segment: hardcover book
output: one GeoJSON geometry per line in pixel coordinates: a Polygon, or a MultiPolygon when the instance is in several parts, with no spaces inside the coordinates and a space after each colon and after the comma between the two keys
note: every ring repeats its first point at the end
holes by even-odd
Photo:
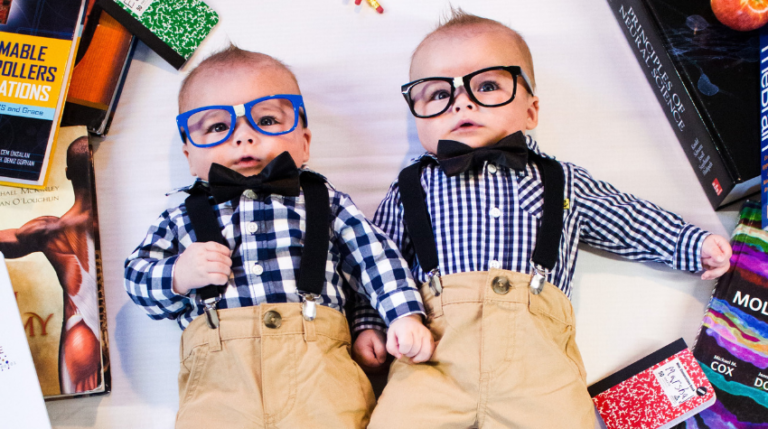
{"type": "Polygon", "coordinates": [[[714,16],[709,1],[693,0],[608,0],[618,22],[644,72],[705,192],[715,209],[759,191],[760,167],[757,161],[760,153],[760,134],[755,124],[759,121],[759,36],[758,31],[741,32],[725,27],[714,16]]]}
{"type": "Polygon", "coordinates": [[[98,227],[91,152],[86,127],[61,127],[54,157],[48,186],[40,190],[0,186],[0,251],[4,254],[43,394],[47,398],[55,398],[109,392],[110,382],[105,309],[102,282],[98,227]]]}
{"type": "Polygon", "coordinates": [[[11,428],[42,429],[50,429],[51,427],[40,386],[36,375],[35,368],[23,327],[3,255],[0,252],[0,325],[4,328],[0,329],[0,401],[4,406],[0,407],[0,420],[2,427],[11,428]]]}
{"type": "Polygon", "coordinates": [[[714,388],[717,395],[717,401],[715,405],[686,422],[687,429],[720,428],[745,429],[768,428],[768,232],[760,228],[760,204],[755,201],[747,201],[741,210],[739,222],[731,238],[733,253],[730,270],[718,280],[708,306],[693,352],[714,388]]]}
{"type": "Polygon", "coordinates": [[[761,152],[762,182],[761,186],[762,190],[761,194],[762,210],[762,229],[768,229],[768,27],[765,26],[760,29],[760,61],[762,68],[760,71],[760,122],[761,144],[761,152]]]}
{"type": "Polygon", "coordinates": [[[49,159],[52,154],[77,44],[73,42],[76,38],[84,6],[84,0],[2,0],[4,10],[0,10],[0,19],[6,14],[4,23],[0,22],[0,185],[25,186],[39,189],[44,187],[49,169],[49,159]]]}
{"type": "Polygon", "coordinates": [[[137,40],[129,31],[95,4],[95,0],[88,0],[88,10],[71,80],[62,119],[62,126],[85,125],[92,134],[102,136],[107,133],[119,99],[123,84],[127,75],[137,40]]]}
{"type": "Polygon", "coordinates": [[[146,44],[161,57],[177,69],[181,68],[218,22],[219,16],[206,4],[200,0],[98,0],[97,4],[146,44]]]}
{"type": "Polygon", "coordinates": [[[597,410],[607,429],[668,429],[712,405],[715,401],[715,392],[683,340],[680,339],[594,384],[588,388],[597,410]]]}

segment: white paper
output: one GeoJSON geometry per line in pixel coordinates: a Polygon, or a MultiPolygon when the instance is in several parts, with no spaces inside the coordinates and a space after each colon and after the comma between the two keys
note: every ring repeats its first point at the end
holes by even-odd
{"type": "Polygon", "coordinates": [[[0,327],[0,395],[0,427],[11,429],[50,429],[51,426],[29,347],[18,309],[3,255],[0,252],[0,327]]]}

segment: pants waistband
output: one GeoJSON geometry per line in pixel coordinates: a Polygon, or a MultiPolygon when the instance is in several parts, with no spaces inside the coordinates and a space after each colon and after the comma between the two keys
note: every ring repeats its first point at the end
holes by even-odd
{"type": "Polygon", "coordinates": [[[252,338],[262,338],[291,335],[303,335],[307,341],[312,341],[319,334],[343,342],[350,343],[351,339],[348,322],[345,316],[337,310],[318,304],[316,319],[307,322],[302,316],[302,307],[300,303],[279,303],[218,310],[218,314],[220,322],[219,328],[213,330],[208,326],[204,315],[198,317],[192,321],[182,334],[182,350],[190,350],[197,346],[208,343],[217,346],[222,341],[252,338]]]}
{"type": "Polygon", "coordinates": [[[436,308],[454,304],[473,303],[482,303],[487,301],[516,303],[528,305],[533,311],[547,313],[569,324],[573,324],[573,310],[570,300],[561,290],[547,281],[541,293],[534,296],[530,291],[529,285],[532,275],[513,271],[498,269],[492,269],[488,271],[465,272],[447,275],[441,277],[443,289],[439,296],[435,296],[428,282],[423,283],[420,288],[421,293],[428,311],[433,310],[441,311],[436,308]]]}

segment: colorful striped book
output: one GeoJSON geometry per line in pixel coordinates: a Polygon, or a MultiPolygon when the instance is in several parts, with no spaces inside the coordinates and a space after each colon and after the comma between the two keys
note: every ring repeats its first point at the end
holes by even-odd
{"type": "Polygon", "coordinates": [[[733,233],[731,241],[733,252],[730,270],[719,279],[707,309],[693,352],[716,392],[717,403],[685,422],[685,429],[727,428],[732,429],[768,428],[768,231],[761,229],[761,207],[758,201],[746,201],[741,209],[739,222],[733,233]]]}

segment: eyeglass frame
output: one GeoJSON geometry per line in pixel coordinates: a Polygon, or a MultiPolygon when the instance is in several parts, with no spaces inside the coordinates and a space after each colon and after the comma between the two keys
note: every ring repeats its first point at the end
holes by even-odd
{"type": "Polygon", "coordinates": [[[479,105],[485,107],[499,107],[510,103],[515,99],[517,88],[517,77],[521,76],[526,86],[526,90],[533,96],[534,94],[530,80],[520,66],[492,66],[472,72],[464,76],[456,77],[431,77],[419,79],[405,84],[401,86],[401,92],[405,99],[413,115],[418,118],[424,119],[438,116],[446,112],[455,101],[455,95],[457,87],[463,86],[470,100],[479,105]],[[504,70],[512,74],[515,80],[515,87],[511,98],[507,101],[499,104],[489,105],[483,103],[478,100],[471,89],[470,81],[474,76],[491,70],[504,70]],[[433,80],[448,82],[451,87],[451,92],[449,100],[445,108],[438,113],[427,116],[421,116],[416,113],[414,109],[414,103],[410,97],[409,92],[415,86],[423,82],[433,80]]]}
{"type": "Polygon", "coordinates": [[[234,125],[239,117],[245,116],[251,126],[256,130],[266,135],[274,136],[287,134],[295,130],[298,125],[299,119],[301,119],[304,127],[308,127],[308,121],[302,95],[293,94],[277,94],[258,98],[247,103],[236,105],[218,105],[204,106],[179,114],[176,118],[177,126],[181,136],[182,141],[186,143],[189,135],[188,126],[188,121],[190,117],[196,113],[206,110],[220,109],[228,111],[231,116],[231,126],[226,137],[220,141],[215,143],[201,145],[196,143],[189,137],[189,141],[193,146],[201,148],[213,147],[222,144],[230,138],[235,129],[234,125]],[[252,107],[258,103],[271,99],[286,99],[290,101],[293,107],[294,113],[294,124],[289,130],[281,132],[272,133],[264,130],[256,124],[250,113],[252,107]]]}

